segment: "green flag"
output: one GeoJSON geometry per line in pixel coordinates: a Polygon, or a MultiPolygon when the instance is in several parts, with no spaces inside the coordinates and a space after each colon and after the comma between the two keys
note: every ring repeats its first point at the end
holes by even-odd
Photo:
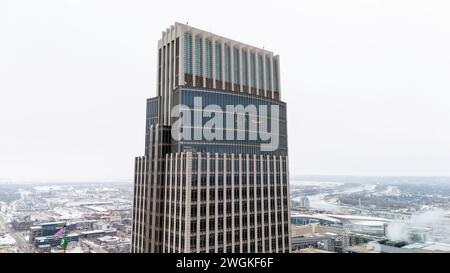
{"type": "Polygon", "coordinates": [[[65,235],[61,238],[60,246],[61,248],[66,249],[67,245],[68,245],[68,241],[65,235]]]}

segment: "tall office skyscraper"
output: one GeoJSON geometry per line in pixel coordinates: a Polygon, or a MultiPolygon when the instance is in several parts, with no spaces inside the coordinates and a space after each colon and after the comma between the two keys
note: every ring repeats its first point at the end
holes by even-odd
{"type": "Polygon", "coordinates": [[[179,23],[176,23],[164,32],[158,44],[157,87],[157,97],[147,100],[147,107],[145,156],[135,158],[132,246],[131,252],[187,253],[192,252],[245,253],[290,252],[290,216],[286,106],[280,99],[279,57],[271,52],[226,38],[179,23]],[[230,115],[230,105],[242,110],[230,115]],[[227,119],[221,117],[222,110],[227,119]]]}

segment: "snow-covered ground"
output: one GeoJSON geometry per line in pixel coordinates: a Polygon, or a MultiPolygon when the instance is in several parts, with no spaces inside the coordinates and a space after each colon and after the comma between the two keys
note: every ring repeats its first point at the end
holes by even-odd
{"type": "Polygon", "coordinates": [[[15,246],[16,242],[16,240],[8,234],[5,235],[1,236],[0,237],[0,246],[15,246]]]}

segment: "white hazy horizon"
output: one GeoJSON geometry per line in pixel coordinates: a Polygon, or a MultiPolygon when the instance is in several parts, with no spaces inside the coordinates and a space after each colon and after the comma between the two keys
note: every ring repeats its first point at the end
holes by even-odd
{"type": "Polygon", "coordinates": [[[156,64],[157,44],[162,31],[177,21],[252,45],[263,47],[281,56],[281,99],[287,102],[290,174],[356,175],[450,176],[450,2],[433,0],[382,0],[234,1],[162,1],[62,0],[46,1],[5,0],[0,2],[0,181],[83,181],[132,180],[134,157],[144,154],[145,112],[146,99],[156,95],[156,64]]]}

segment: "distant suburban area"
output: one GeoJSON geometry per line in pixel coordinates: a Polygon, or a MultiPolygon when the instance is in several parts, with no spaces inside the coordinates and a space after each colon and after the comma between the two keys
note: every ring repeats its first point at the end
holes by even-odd
{"type": "MultiPolygon", "coordinates": [[[[298,253],[314,253],[333,252],[355,253],[450,252],[450,178],[442,177],[356,177],[334,176],[292,176],[291,181],[291,229],[292,251],[298,253]]],[[[132,220],[133,187],[131,182],[73,183],[16,183],[0,182],[0,252],[62,252],[54,235],[62,226],[66,225],[68,244],[66,252],[79,253],[130,253],[130,247],[132,220]]]]}
{"type": "Polygon", "coordinates": [[[0,184],[0,252],[63,252],[58,248],[59,243],[55,239],[55,233],[65,225],[69,244],[66,252],[85,253],[106,253],[111,252],[126,253],[130,251],[132,196],[132,183],[117,183],[111,182],[109,183],[56,183],[52,184],[40,183],[29,184],[9,183],[0,184]]]}

